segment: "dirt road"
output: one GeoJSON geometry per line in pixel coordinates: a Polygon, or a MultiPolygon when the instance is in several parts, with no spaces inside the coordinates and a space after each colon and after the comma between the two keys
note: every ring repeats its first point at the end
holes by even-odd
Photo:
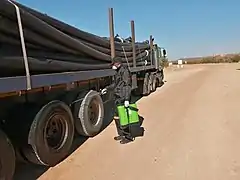
{"type": "Polygon", "coordinates": [[[143,126],[145,129],[144,137],[139,138],[133,143],[125,145],[121,145],[112,139],[115,134],[115,125],[111,124],[101,134],[94,138],[87,141],[63,162],[56,167],[50,169],[39,177],[40,180],[67,180],[65,179],[77,180],[81,179],[86,180],[240,180],[240,174],[240,69],[240,64],[233,64],[229,65],[200,65],[188,66],[181,70],[175,70],[168,69],[166,72],[166,84],[156,92],[149,96],[141,99],[138,103],[140,110],[140,114],[144,119],[143,126]]]}

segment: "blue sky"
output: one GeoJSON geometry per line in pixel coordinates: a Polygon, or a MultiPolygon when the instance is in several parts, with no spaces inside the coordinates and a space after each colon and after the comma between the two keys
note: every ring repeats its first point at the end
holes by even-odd
{"type": "Polygon", "coordinates": [[[183,57],[211,55],[217,53],[240,52],[240,25],[239,21],[240,17],[240,0],[164,0],[153,0],[149,1],[133,0],[131,1],[123,0],[62,0],[19,0],[19,2],[38,10],[81,29],[100,36],[109,36],[108,19],[108,7],[114,7],[115,32],[124,37],[128,37],[131,33],[130,28],[130,20],[135,20],[136,37],[138,41],[147,40],[151,34],[155,37],[155,42],[167,49],[169,58],[174,59],[183,57]]]}

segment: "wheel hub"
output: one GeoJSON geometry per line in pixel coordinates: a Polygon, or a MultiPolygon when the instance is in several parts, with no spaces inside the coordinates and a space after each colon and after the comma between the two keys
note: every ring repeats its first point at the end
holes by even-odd
{"type": "Polygon", "coordinates": [[[65,136],[66,130],[66,125],[64,120],[62,116],[57,114],[55,114],[49,118],[49,121],[48,121],[46,130],[45,135],[47,143],[50,148],[50,149],[55,150],[61,148],[65,136]]]}
{"type": "Polygon", "coordinates": [[[96,125],[98,121],[99,117],[98,119],[99,115],[99,107],[98,103],[96,99],[93,99],[90,104],[89,107],[88,113],[89,115],[90,120],[92,124],[92,125],[96,125]]]}

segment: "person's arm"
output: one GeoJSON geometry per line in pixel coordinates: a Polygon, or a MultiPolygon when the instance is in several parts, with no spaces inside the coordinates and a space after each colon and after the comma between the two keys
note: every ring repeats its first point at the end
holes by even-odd
{"type": "Polygon", "coordinates": [[[108,92],[106,91],[111,91],[115,89],[115,82],[113,82],[113,83],[105,87],[105,88],[101,90],[101,94],[105,94],[108,92]]]}
{"type": "Polygon", "coordinates": [[[105,89],[109,90],[113,90],[115,87],[115,82],[113,82],[113,83],[105,87],[105,89]]]}

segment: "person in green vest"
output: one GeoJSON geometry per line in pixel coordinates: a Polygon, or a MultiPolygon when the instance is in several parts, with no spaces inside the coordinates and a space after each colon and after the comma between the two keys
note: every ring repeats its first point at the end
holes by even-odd
{"type": "Polygon", "coordinates": [[[121,58],[117,57],[113,59],[112,67],[116,72],[116,74],[114,78],[114,83],[102,90],[102,94],[104,94],[109,90],[113,90],[114,92],[115,110],[115,115],[114,117],[117,130],[118,134],[118,136],[114,137],[114,140],[120,141],[121,144],[124,144],[134,140],[133,139],[133,138],[129,131],[129,127],[122,128],[120,125],[117,107],[123,105],[127,108],[131,99],[131,91],[132,87],[131,74],[128,68],[122,63],[121,58]]]}

